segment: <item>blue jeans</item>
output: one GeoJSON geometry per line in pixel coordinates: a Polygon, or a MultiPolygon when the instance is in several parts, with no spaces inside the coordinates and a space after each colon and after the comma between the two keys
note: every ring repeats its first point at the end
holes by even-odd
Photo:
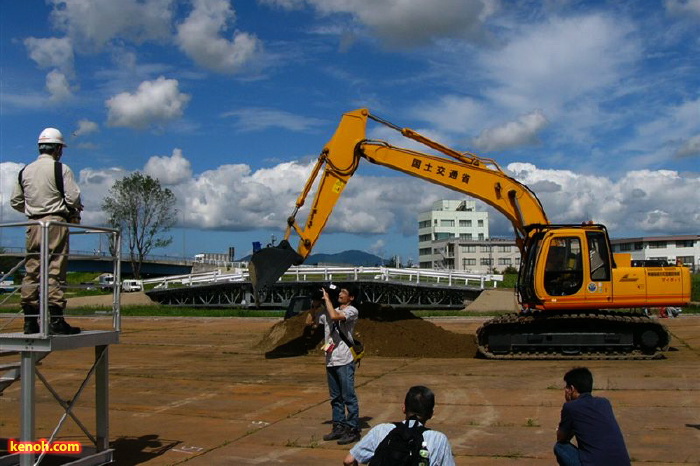
{"type": "Polygon", "coordinates": [[[559,465],[562,466],[581,466],[579,455],[579,451],[577,447],[572,444],[568,442],[564,443],[557,442],[554,447],[554,452],[559,465]]]}
{"type": "Polygon", "coordinates": [[[354,385],[355,363],[353,362],[344,366],[326,367],[333,423],[343,424],[353,429],[359,430],[359,407],[354,385]]]}

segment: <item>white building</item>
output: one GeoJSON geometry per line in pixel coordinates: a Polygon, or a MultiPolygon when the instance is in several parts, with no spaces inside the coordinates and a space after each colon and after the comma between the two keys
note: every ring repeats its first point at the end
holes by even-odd
{"type": "MultiPolygon", "coordinates": [[[[439,257],[427,268],[446,269],[463,271],[467,273],[482,274],[497,272],[502,274],[506,268],[511,267],[519,270],[521,255],[514,239],[501,239],[492,238],[480,240],[469,240],[451,239],[432,242],[433,257],[439,257]]],[[[421,262],[421,267],[425,267],[421,262]]]]}
{"type": "Polygon", "coordinates": [[[443,259],[440,253],[435,252],[434,242],[456,239],[463,240],[483,240],[489,238],[488,212],[476,212],[476,201],[466,200],[442,200],[434,203],[431,211],[420,213],[418,217],[419,262],[421,268],[447,268],[439,265],[443,259]]]}
{"type": "Polygon", "coordinates": [[[671,264],[675,264],[679,260],[694,272],[700,271],[700,235],[678,235],[674,236],[665,236],[611,239],[612,248],[614,253],[630,253],[633,261],[665,261],[671,264]]]}

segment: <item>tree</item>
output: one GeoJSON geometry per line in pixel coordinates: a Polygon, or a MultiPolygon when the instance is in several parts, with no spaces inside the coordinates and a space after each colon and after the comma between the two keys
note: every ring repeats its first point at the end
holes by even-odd
{"type": "Polygon", "coordinates": [[[172,237],[164,237],[158,235],[168,232],[172,226],[176,223],[177,211],[174,207],[176,200],[171,190],[161,187],[160,182],[150,176],[136,172],[131,175],[115,182],[102,204],[102,209],[108,214],[108,224],[113,227],[121,229],[123,235],[128,241],[129,253],[134,277],[138,279],[141,275],[141,269],[144,257],[154,248],[167,247],[172,241],[172,237]]]}

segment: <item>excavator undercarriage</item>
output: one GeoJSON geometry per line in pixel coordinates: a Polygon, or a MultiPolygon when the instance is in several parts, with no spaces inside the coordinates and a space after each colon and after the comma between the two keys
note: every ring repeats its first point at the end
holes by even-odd
{"type": "Polygon", "coordinates": [[[635,313],[617,310],[591,310],[584,311],[540,311],[506,314],[487,321],[476,331],[477,342],[480,354],[489,359],[656,359],[663,358],[662,352],[668,349],[671,337],[666,327],[642,313],[635,313]]]}

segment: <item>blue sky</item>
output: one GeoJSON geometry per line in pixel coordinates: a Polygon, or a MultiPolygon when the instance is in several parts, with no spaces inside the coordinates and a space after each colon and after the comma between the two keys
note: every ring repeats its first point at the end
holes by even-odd
{"type": "MultiPolygon", "coordinates": [[[[224,252],[233,245],[239,257],[250,252],[252,241],[268,242],[272,233],[279,239],[312,164],[344,112],[363,107],[400,126],[412,128],[455,148],[491,158],[538,194],[551,221],[559,223],[592,220],[606,224],[614,237],[699,233],[700,208],[700,0],[631,1],[351,0],[29,0],[0,2],[0,213],[3,223],[22,219],[7,203],[19,169],[36,157],[36,137],[45,126],[57,127],[69,138],[64,160],[77,175],[86,207],[84,223],[103,224],[100,204],[114,181],[138,169],[157,178],[178,196],[179,221],[170,247],[154,253],[190,256],[200,252],[224,252]]],[[[464,196],[366,162],[350,182],[314,252],[332,252],[353,249],[417,260],[417,215],[439,199],[464,196]]],[[[493,236],[510,236],[510,225],[494,211],[490,223],[493,236]]],[[[415,147],[380,128],[370,128],[369,135],[400,145],[415,147]]],[[[5,232],[4,244],[18,239],[5,232]]]]}

